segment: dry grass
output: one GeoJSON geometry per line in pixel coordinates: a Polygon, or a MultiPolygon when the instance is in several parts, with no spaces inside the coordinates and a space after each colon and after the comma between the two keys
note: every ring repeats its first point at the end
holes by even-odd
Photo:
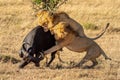
{"type": "MultiPolygon", "coordinates": [[[[42,68],[37,68],[32,64],[31,64],[20,70],[18,68],[19,63],[17,64],[13,64],[10,62],[4,63],[4,62],[0,60],[0,80],[22,80],[20,79],[27,80],[120,80],[120,48],[120,40],[119,42],[120,36],[119,37],[120,27],[120,22],[119,24],[120,18],[120,0],[69,0],[67,4],[63,5],[59,10],[63,10],[67,12],[73,18],[82,24],[87,23],[92,23],[102,27],[103,28],[107,22],[110,22],[111,26],[109,27],[117,28],[118,32],[114,31],[114,33],[107,33],[102,37],[100,39],[96,40],[99,44],[104,50],[108,56],[109,56],[114,60],[110,61],[105,61],[103,57],[100,57],[98,60],[99,64],[94,68],[96,69],[76,69],[78,68],[68,69],[67,67],[71,66],[73,62],[73,64],[78,62],[85,54],[86,53],[81,53],[81,54],[70,51],[64,48],[64,52],[62,53],[61,54],[62,59],[68,62],[71,62],[71,65],[64,64],[59,62],[57,58],[55,60],[51,65],[52,69],[44,67],[44,62],[43,60],[41,64],[42,68]]],[[[31,0],[0,0],[0,54],[8,56],[8,55],[14,57],[18,59],[20,59],[18,55],[18,51],[21,45],[21,43],[26,34],[37,24],[34,20],[35,17],[33,15],[32,5],[30,1],[31,0]]],[[[87,35],[91,37],[98,33],[98,29],[97,31],[92,31],[86,30],[88,31],[85,31],[87,35]]],[[[90,65],[91,63],[89,62],[85,65],[90,65]]]]}

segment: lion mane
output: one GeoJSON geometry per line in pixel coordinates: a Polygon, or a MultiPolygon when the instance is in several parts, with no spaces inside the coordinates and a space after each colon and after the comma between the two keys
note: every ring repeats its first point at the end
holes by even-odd
{"type": "Polygon", "coordinates": [[[76,34],[78,33],[73,32],[75,31],[70,27],[70,23],[69,25],[65,20],[69,18],[69,17],[65,12],[61,12],[51,13],[45,10],[43,11],[38,12],[37,17],[38,15],[38,21],[39,25],[41,25],[44,29],[48,28],[46,29],[50,30],[51,33],[55,35],[55,39],[59,41],[62,41],[60,40],[67,38],[65,37],[69,38],[67,37],[69,36],[71,39],[72,35],[71,37],[68,35],[74,34],[75,33],[76,34]]]}

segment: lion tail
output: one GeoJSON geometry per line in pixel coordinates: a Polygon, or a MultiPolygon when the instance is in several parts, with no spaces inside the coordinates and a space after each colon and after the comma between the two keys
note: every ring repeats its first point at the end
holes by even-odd
{"type": "Polygon", "coordinates": [[[99,38],[105,33],[107,28],[109,27],[110,23],[107,23],[106,27],[105,28],[99,35],[94,38],[90,38],[90,39],[95,40],[99,38]]]}

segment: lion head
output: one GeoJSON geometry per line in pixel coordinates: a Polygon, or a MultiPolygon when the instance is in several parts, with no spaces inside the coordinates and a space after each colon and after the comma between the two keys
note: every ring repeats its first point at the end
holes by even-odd
{"type": "Polygon", "coordinates": [[[39,11],[37,14],[38,20],[38,24],[43,27],[48,28],[52,26],[53,26],[53,18],[52,13],[46,10],[42,10],[44,11],[39,11]]]}
{"type": "Polygon", "coordinates": [[[40,25],[45,28],[48,27],[46,28],[51,29],[52,28],[60,22],[63,21],[61,22],[66,22],[64,21],[70,17],[64,12],[56,12],[54,13],[53,11],[53,13],[46,10],[42,10],[44,11],[41,11],[37,13],[38,19],[39,23],[38,21],[39,25],[40,25]]]}

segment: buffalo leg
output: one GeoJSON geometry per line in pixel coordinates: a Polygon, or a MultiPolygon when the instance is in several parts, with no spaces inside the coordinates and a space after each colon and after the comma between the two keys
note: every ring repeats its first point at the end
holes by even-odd
{"type": "Polygon", "coordinates": [[[55,58],[56,51],[51,54],[51,58],[50,61],[45,65],[48,67],[49,67],[51,63],[52,63],[55,58]]]}

